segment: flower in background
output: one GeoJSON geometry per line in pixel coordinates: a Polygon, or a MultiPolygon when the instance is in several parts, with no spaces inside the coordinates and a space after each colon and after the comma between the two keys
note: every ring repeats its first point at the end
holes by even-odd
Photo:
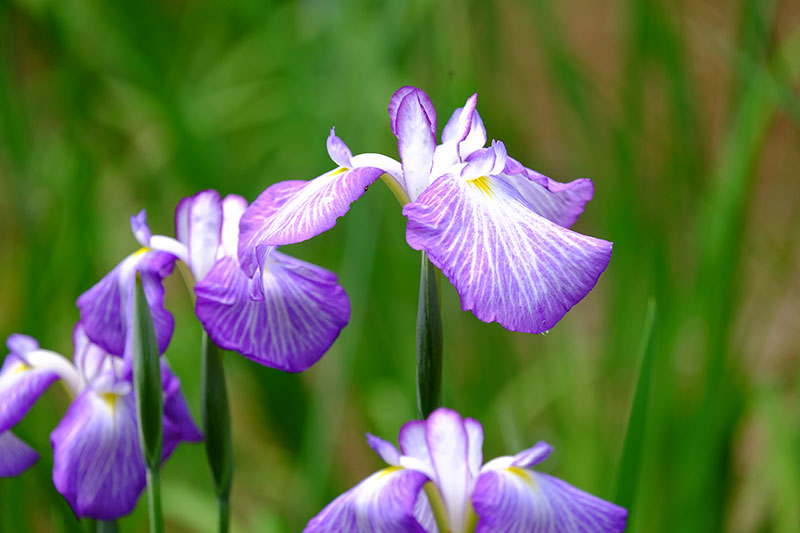
{"type": "MultiPolygon", "coordinates": [[[[53,481],[56,488],[65,498],[78,516],[106,520],[116,519],[131,512],[146,484],[145,466],[139,440],[130,366],[90,341],[80,323],[74,329],[73,338],[75,350],[72,363],[57,353],[41,349],[35,339],[22,335],[11,335],[7,342],[9,351],[0,373],[0,476],[15,476],[31,466],[37,458],[36,453],[11,433],[10,428],[20,421],[50,384],[61,379],[74,398],[65,415],[50,436],[54,454],[53,481]]],[[[164,409],[163,458],[167,459],[180,441],[198,441],[203,438],[191,417],[177,378],[162,359],[161,368],[164,409]]]]}
{"type": "Polygon", "coordinates": [[[531,467],[543,461],[553,449],[543,442],[514,456],[499,457],[482,465],[483,428],[478,422],[445,408],[439,408],[424,421],[412,421],[403,426],[399,435],[400,450],[390,443],[368,434],[368,442],[375,452],[390,466],[372,475],[333,501],[311,520],[305,529],[305,533],[365,532],[396,533],[438,533],[437,520],[450,533],[528,531],[604,533],[622,532],[626,527],[627,510],[582,491],[555,477],[534,471],[531,467]]]}
{"type": "Polygon", "coordinates": [[[245,273],[256,269],[259,247],[298,243],[330,229],[372,182],[385,172],[388,184],[404,204],[403,213],[408,219],[406,238],[411,248],[425,251],[431,262],[447,276],[461,296],[463,310],[471,310],[481,321],[496,321],[509,330],[537,333],[548,330],[593,288],[609,261],[613,244],[568,230],[594,194],[591,181],[583,178],[563,185],[527,168],[507,155],[504,145],[498,141],[485,148],[487,136],[476,108],[477,95],[468,99],[464,107],[456,110],[442,131],[442,144],[436,145],[437,114],[425,92],[413,87],[402,87],[392,96],[389,107],[391,129],[397,138],[401,163],[380,154],[353,155],[332,129],[327,144],[329,154],[338,167],[310,181],[285,181],[267,188],[245,212],[241,219],[238,255],[245,273]]]}
{"type": "MultiPolygon", "coordinates": [[[[163,286],[160,282],[171,270],[175,260],[180,259],[190,270],[195,281],[196,314],[213,341],[222,348],[238,352],[263,365],[294,372],[307,369],[327,351],[349,320],[350,311],[349,300],[332,272],[281,253],[273,246],[259,246],[254,253],[255,264],[249,272],[243,271],[236,256],[240,217],[247,207],[247,200],[237,195],[228,195],[223,200],[216,191],[206,190],[181,200],[176,209],[175,222],[176,238],[150,234],[144,211],[131,218],[133,232],[143,248],[127,258],[102,280],[79,298],[78,304],[90,338],[105,347],[120,349],[130,311],[125,302],[130,301],[137,268],[145,282],[145,291],[154,316],[169,317],[155,321],[161,332],[172,332],[172,317],[163,308],[163,286]],[[116,342],[104,342],[111,336],[116,342]],[[150,281],[149,293],[146,275],[150,281]]],[[[167,346],[159,342],[162,353],[167,346]]]]}

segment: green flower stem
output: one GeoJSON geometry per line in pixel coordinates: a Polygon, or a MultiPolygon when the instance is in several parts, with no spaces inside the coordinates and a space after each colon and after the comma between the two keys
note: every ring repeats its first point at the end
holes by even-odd
{"type": "Polygon", "coordinates": [[[217,496],[219,513],[219,531],[223,533],[229,530],[229,503],[233,471],[233,460],[230,415],[222,358],[223,351],[209,339],[207,333],[203,332],[202,343],[202,415],[205,438],[205,447],[215,492],[217,496]]]}
{"type": "Polygon", "coordinates": [[[110,521],[104,521],[98,520],[96,523],[96,533],[118,533],[119,530],[118,525],[116,520],[110,521]]]}
{"type": "Polygon", "coordinates": [[[160,533],[164,530],[160,496],[159,471],[162,455],[163,433],[163,405],[159,353],[152,317],[145,296],[141,280],[137,272],[133,303],[132,346],[133,372],[133,381],[136,399],[139,436],[147,469],[147,478],[151,533],[160,533]]]}
{"type": "Polygon", "coordinates": [[[434,517],[439,532],[450,532],[449,523],[446,509],[440,493],[436,486],[432,482],[428,482],[422,487],[429,501],[434,517]]]}
{"type": "Polygon", "coordinates": [[[403,187],[395,178],[388,174],[385,173],[380,176],[381,179],[388,187],[402,207],[410,201],[410,200],[406,192],[403,187]]]}
{"type": "Polygon", "coordinates": [[[420,287],[416,333],[417,363],[417,392],[418,414],[421,419],[427,418],[430,413],[441,405],[442,359],[443,346],[438,279],[439,273],[423,251],[422,256],[420,287]]]}

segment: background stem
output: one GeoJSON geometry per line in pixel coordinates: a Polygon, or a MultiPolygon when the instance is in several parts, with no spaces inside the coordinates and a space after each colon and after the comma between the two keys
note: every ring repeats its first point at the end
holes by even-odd
{"type": "Polygon", "coordinates": [[[160,476],[158,467],[154,468],[147,467],[147,473],[148,501],[150,513],[150,533],[163,533],[163,518],[161,506],[160,485],[160,476]]]}

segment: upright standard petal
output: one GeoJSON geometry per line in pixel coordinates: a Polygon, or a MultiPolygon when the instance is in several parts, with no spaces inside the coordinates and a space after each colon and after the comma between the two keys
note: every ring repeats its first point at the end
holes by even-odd
{"type": "Polygon", "coordinates": [[[406,238],[412,248],[425,251],[430,259],[452,282],[461,296],[463,309],[472,311],[480,319],[486,322],[496,321],[509,330],[537,333],[549,330],[579,301],[591,290],[609,262],[612,246],[610,242],[582,235],[563,228],[536,214],[528,202],[514,189],[502,180],[485,176],[469,180],[448,173],[436,180],[417,201],[406,205],[403,212],[408,219],[406,238]]]}
{"type": "Polygon", "coordinates": [[[218,192],[214,190],[204,190],[190,197],[183,199],[178,205],[175,216],[176,238],[187,248],[187,265],[190,269],[196,281],[200,281],[212,267],[217,257],[217,251],[221,241],[221,237],[223,221],[223,211],[222,200],[218,192]]]}
{"type": "Polygon", "coordinates": [[[53,481],[56,488],[65,498],[78,516],[104,520],[114,520],[131,512],[145,485],[145,468],[139,441],[132,393],[123,396],[110,393],[100,393],[92,388],[87,388],[73,402],[64,417],[50,436],[54,454],[53,481]]]}
{"type": "Polygon", "coordinates": [[[415,517],[415,506],[422,487],[429,480],[421,473],[396,467],[389,467],[368,477],[351,490],[339,496],[310,521],[304,530],[305,533],[427,533],[415,517]]]}
{"type": "Polygon", "coordinates": [[[352,169],[341,167],[309,181],[285,181],[267,188],[243,214],[240,223],[238,254],[241,267],[248,276],[252,276],[257,268],[256,248],[263,245],[274,246],[296,243],[309,239],[334,227],[338,218],[342,216],[349,210],[350,204],[363,195],[369,185],[379,178],[383,170],[371,167],[363,167],[352,169]]]}
{"type": "Polygon", "coordinates": [[[174,325],[172,315],[164,308],[164,296],[163,279],[170,274],[174,266],[175,256],[165,252],[155,251],[143,248],[125,259],[99,282],[80,296],[77,301],[83,327],[89,339],[112,355],[123,356],[126,350],[127,331],[129,327],[132,299],[136,272],[140,272],[146,296],[153,318],[160,351],[165,351],[169,343],[174,325]]]}
{"type": "Polygon", "coordinates": [[[430,125],[431,134],[435,135],[437,127],[437,117],[434,106],[425,92],[418,88],[411,86],[403,86],[392,95],[388,108],[391,131],[395,136],[399,136],[398,131],[399,108],[403,100],[410,94],[415,94],[420,103],[430,125]]]}
{"type": "Polygon", "coordinates": [[[6,358],[0,372],[0,434],[4,433],[20,421],[49,386],[58,379],[59,375],[51,370],[38,368],[12,352],[6,358]]]}
{"type": "Polygon", "coordinates": [[[478,112],[471,103],[477,95],[473,95],[467,102],[464,108],[459,108],[455,110],[442,132],[442,142],[445,144],[455,141],[458,145],[460,159],[465,159],[473,152],[485,146],[487,141],[486,130],[478,112]],[[464,123],[469,116],[469,125],[465,136],[464,132],[464,123]]]}
{"type": "Polygon", "coordinates": [[[38,455],[35,451],[9,431],[0,432],[0,477],[13,477],[20,474],[32,466],[38,459],[38,455]]]}
{"type": "Polygon", "coordinates": [[[402,162],[402,167],[407,193],[411,201],[415,200],[429,184],[431,178],[430,174],[432,169],[434,152],[436,145],[435,137],[436,127],[436,118],[431,105],[430,110],[426,108],[425,101],[429,102],[427,95],[421,90],[417,89],[410,92],[402,99],[397,110],[396,123],[396,135],[398,139],[398,148],[402,162]]]}
{"type": "Polygon", "coordinates": [[[349,320],[350,308],[346,292],[338,285],[336,275],[322,268],[293,258],[276,251],[266,252],[262,251],[262,263],[251,280],[238,267],[235,258],[227,257],[218,261],[203,281],[194,288],[197,296],[196,313],[212,340],[222,348],[235,351],[261,364],[291,372],[303,371],[316,362],[327,350],[349,320]]]}
{"type": "Polygon", "coordinates": [[[473,506],[479,518],[475,533],[536,532],[561,533],[581,532],[588,533],[612,533],[621,532],[626,528],[627,510],[582,491],[557,478],[518,467],[511,467],[503,469],[484,471],[477,480],[472,497],[473,506]]]}

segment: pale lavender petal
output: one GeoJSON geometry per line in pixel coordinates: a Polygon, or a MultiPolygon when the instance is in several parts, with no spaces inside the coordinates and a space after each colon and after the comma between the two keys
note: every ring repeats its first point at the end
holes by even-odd
{"type": "Polygon", "coordinates": [[[515,455],[513,459],[512,466],[522,468],[529,468],[545,460],[552,453],[552,446],[542,441],[540,441],[534,446],[515,455]]]}
{"type": "Polygon", "coordinates": [[[431,460],[426,437],[426,425],[425,421],[419,420],[413,420],[403,425],[399,433],[398,440],[403,456],[412,457],[427,465],[431,465],[431,460]]]}
{"type": "Polygon", "coordinates": [[[335,274],[319,267],[290,257],[273,250],[266,259],[267,264],[257,270],[255,277],[251,280],[238,268],[235,258],[224,258],[217,262],[205,279],[194,288],[197,296],[196,313],[212,340],[222,348],[235,351],[261,364],[287,371],[296,372],[307,369],[324,354],[349,320],[350,308],[347,296],[339,285],[335,274]]]}
{"type": "Polygon", "coordinates": [[[422,487],[428,481],[425,476],[417,472],[394,467],[390,467],[372,475],[347,492],[339,496],[310,521],[304,530],[305,533],[427,533],[414,516],[415,504],[422,487]]]}
{"type": "Polygon", "coordinates": [[[435,109],[427,94],[422,90],[412,86],[404,86],[397,90],[391,97],[388,109],[390,118],[390,125],[392,133],[398,137],[398,127],[397,127],[399,108],[405,97],[412,93],[416,94],[419,100],[431,126],[431,132],[435,137],[437,120],[435,109]]]}
{"type": "Polygon", "coordinates": [[[453,531],[463,531],[467,511],[472,477],[469,470],[469,440],[464,421],[457,412],[444,408],[438,408],[426,419],[426,440],[436,478],[433,480],[440,492],[449,516],[449,525],[453,531]]]}
{"type": "Polygon", "coordinates": [[[509,469],[484,471],[478,478],[472,497],[473,506],[479,518],[475,533],[531,532],[564,533],[578,532],[587,533],[613,533],[622,531],[626,528],[627,510],[580,490],[555,477],[515,467],[509,469]]]}
{"type": "Polygon", "coordinates": [[[302,242],[334,227],[338,218],[348,211],[351,203],[363,195],[366,190],[383,172],[380,168],[362,167],[351,170],[337,169],[309,181],[289,181],[278,183],[266,189],[244,213],[240,221],[238,255],[241,267],[248,276],[252,276],[257,267],[256,248],[263,245],[272,246],[302,242]]]}
{"type": "Polygon", "coordinates": [[[138,242],[143,246],[149,246],[151,235],[146,216],[146,211],[143,209],[137,214],[130,217],[131,228],[134,235],[138,242]]]}
{"type": "Polygon", "coordinates": [[[463,310],[472,310],[478,318],[486,322],[496,321],[509,330],[537,333],[549,330],[579,301],[591,290],[609,262],[612,246],[610,242],[582,235],[563,228],[536,214],[525,200],[504,181],[491,177],[468,181],[454,175],[445,175],[435,181],[417,201],[406,205],[402,213],[408,218],[407,241],[412,248],[425,251],[433,264],[439,268],[455,286],[461,297],[463,310]]]}
{"type": "Polygon", "coordinates": [[[539,173],[524,167],[512,158],[508,158],[505,169],[500,178],[508,183],[518,191],[538,214],[564,227],[570,227],[583,212],[588,201],[592,199],[594,192],[594,186],[591,180],[583,178],[564,184],[551,179],[539,173]]]}
{"type": "Polygon", "coordinates": [[[161,375],[164,394],[163,447],[163,458],[166,459],[181,441],[196,442],[202,440],[203,436],[195,424],[180,386],[180,381],[171,370],[166,361],[162,357],[161,364],[161,375]]]}
{"type": "Polygon", "coordinates": [[[58,379],[58,374],[48,369],[43,369],[31,366],[16,354],[12,353],[5,358],[0,374],[0,433],[4,433],[20,421],[49,386],[58,379]]]}
{"type": "Polygon", "coordinates": [[[396,133],[398,140],[398,148],[402,162],[402,166],[407,192],[413,202],[430,183],[434,151],[436,146],[435,135],[436,128],[435,121],[435,114],[432,120],[423,102],[428,97],[420,90],[415,90],[407,94],[400,103],[397,111],[396,126],[396,133]]]}
{"type": "Polygon", "coordinates": [[[241,196],[234,194],[229,194],[224,198],[223,203],[222,249],[222,253],[218,253],[218,258],[224,256],[236,256],[238,246],[239,226],[239,222],[244,212],[248,206],[247,200],[241,196]]]}
{"type": "Polygon", "coordinates": [[[145,486],[145,469],[142,452],[139,443],[133,395],[118,396],[111,394],[100,394],[92,388],[88,388],[74,400],[63,419],[51,434],[51,442],[54,453],[53,482],[56,488],[65,498],[78,516],[104,520],[113,520],[130,513],[134,508],[138,498],[145,486]]]}
{"type": "Polygon", "coordinates": [[[196,281],[202,280],[216,260],[218,248],[221,242],[221,236],[223,221],[222,199],[216,190],[204,190],[188,198],[188,202],[182,201],[179,205],[177,210],[180,215],[180,219],[176,224],[176,232],[180,242],[186,246],[188,254],[188,265],[196,281]]]}
{"type": "Polygon", "coordinates": [[[139,271],[145,293],[153,318],[160,351],[165,351],[170,341],[174,324],[172,316],[164,307],[164,289],[162,283],[163,278],[170,274],[174,265],[175,256],[166,252],[154,251],[143,248],[125,259],[99,282],[80,296],[77,302],[85,332],[91,341],[113,355],[122,356],[126,350],[126,335],[133,292],[135,287],[135,273],[139,271]]]}
{"type": "Polygon", "coordinates": [[[82,324],[79,321],[73,329],[73,341],[74,349],[73,362],[80,373],[85,383],[89,384],[102,372],[108,370],[110,361],[108,361],[108,357],[113,357],[99,346],[91,342],[86,334],[82,324]]]}
{"type": "MultiPolygon", "coordinates": [[[[467,100],[464,107],[456,109],[442,131],[442,143],[453,142],[459,143],[467,138],[473,124],[473,114],[474,116],[477,100],[477,92],[467,100]]],[[[481,145],[485,144],[485,140],[481,145]]]]}
{"type": "MultiPolygon", "coordinates": [[[[482,148],[486,145],[487,139],[486,131],[483,123],[477,110],[474,110],[471,117],[471,124],[467,136],[458,143],[458,152],[461,159],[465,159],[472,153],[482,148]]],[[[442,138],[443,143],[453,142],[459,138],[455,135],[456,125],[462,114],[463,108],[458,108],[453,114],[445,127],[442,138]]]]}
{"type": "Polygon", "coordinates": [[[399,466],[400,454],[396,447],[392,444],[371,434],[367,433],[367,440],[370,447],[388,464],[392,466],[399,466]]]}
{"type": "Polygon", "coordinates": [[[12,477],[17,476],[32,466],[38,459],[38,454],[29,446],[14,435],[10,431],[0,432],[0,477],[12,477]]]}
{"type": "Polygon", "coordinates": [[[12,334],[7,339],[7,346],[10,352],[18,356],[24,360],[26,359],[26,353],[39,349],[39,343],[33,338],[27,335],[21,334],[12,334]]]}
{"type": "Polygon", "coordinates": [[[352,153],[345,143],[335,134],[335,128],[331,128],[329,136],[326,141],[326,145],[330,158],[340,167],[346,168],[348,169],[354,167],[351,163],[352,153]]]}
{"type": "Polygon", "coordinates": [[[426,533],[440,533],[429,500],[425,491],[419,491],[414,508],[414,517],[426,533]]]}
{"type": "Polygon", "coordinates": [[[470,473],[473,478],[477,476],[483,462],[483,455],[482,448],[484,437],[482,425],[477,421],[470,418],[466,418],[463,423],[467,433],[468,443],[468,464],[470,473]]]}

